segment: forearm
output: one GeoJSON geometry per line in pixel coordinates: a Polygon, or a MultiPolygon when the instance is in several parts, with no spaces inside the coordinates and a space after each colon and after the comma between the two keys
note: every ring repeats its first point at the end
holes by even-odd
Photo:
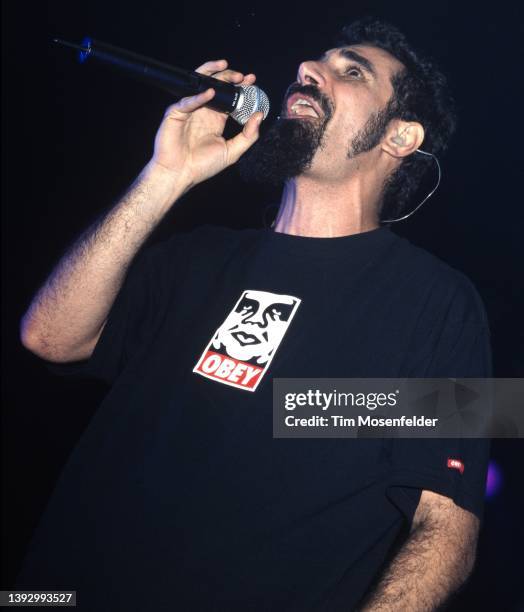
{"type": "Polygon", "coordinates": [[[360,608],[358,612],[397,612],[407,610],[411,612],[427,612],[437,610],[465,581],[472,570],[474,564],[478,529],[478,519],[464,510],[452,506],[452,501],[442,498],[432,500],[432,506],[421,521],[416,523],[406,541],[360,608]],[[448,515],[446,508],[453,508],[448,515]]]}
{"type": "MultiPolygon", "coordinates": [[[[123,199],[111,210],[105,218],[82,236],[59,264],[34,299],[22,321],[21,332],[23,344],[33,352],[50,361],[73,361],[89,357],[103,328],[111,307],[121,286],[130,263],[140,247],[174,202],[191,187],[213,176],[235,162],[257,140],[262,113],[256,113],[249,119],[240,133],[227,141],[222,137],[227,115],[205,107],[214,96],[214,90],[210,89],[195,96],[184,98],[168,108],[155,137],[155,148],[153,158],[123,199]]],[[[246,75],[226,69],[227,62],[220,60],[205,63],[196,70],[202,74],[240,85],[252,85],[255,80],[255,75],[246,75]]]]}
{"type": "Polygon", "coordinates": [[[82,235],[60,262],[35,297],[22,321],[22,341],[26,347],[46,359],[53,361],[71,361],[88,357],[102,329],[110,309],[123,282],[127,270],[136,253],[176,199],[184,192],[186,186],[178,185],[171,172],[150,163],[143,171],[125,195],[107,215],[82,235]]]}
{"type": "Polygon", "coordinates": [[[398,612],[406,609],[412,612],[427,612],[435,610],[454,592],[458,589],[467,576],[456,560],[452,561],[445,559],[422,528],[411,535],[392,562],[363,606],[359,608],[359,612],[398,612]]]}

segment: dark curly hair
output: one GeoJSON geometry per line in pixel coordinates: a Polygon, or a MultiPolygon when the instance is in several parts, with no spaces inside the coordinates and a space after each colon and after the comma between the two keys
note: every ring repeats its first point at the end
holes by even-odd
{"type": "MultiPolygon", "coordinates": [[[[397,118],[406,121],[417,121],[424,127],[425,137],[421,149],[439,156],[445,151],[456,126],[456,113],[454,101],[449,91],[446,78],[431,60],[416,53],[408,43],[405,36],[395,26],[372,17],[366,17],[344,27],[335,42],[337,47],[364,44],[376,47],[386,51],[402,63],[406,67],[392,77],[393,94],[388,104],[389,119],[397,118]]],[[[414,153],[403,160],[398,169],[385,182],[380,212],[383,219],[395,217],[405,213],[408,202],[417,189],[426,171],[435,162],[428,156],[414,153]]]]}

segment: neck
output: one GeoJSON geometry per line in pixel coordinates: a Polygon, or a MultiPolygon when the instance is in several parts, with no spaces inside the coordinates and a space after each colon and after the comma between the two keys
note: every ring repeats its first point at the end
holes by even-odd
{"type": "Polygon", "coordinates": [[[284,188],[277,217],[274,226],[274,231],[288,234],[307,237],[338,237],[370,231],[379,227],[377,211],[378,195],[362,188],[363,183],[349,184],[321,183],[310,177],[302,175],[287,182],[284,188]]]}

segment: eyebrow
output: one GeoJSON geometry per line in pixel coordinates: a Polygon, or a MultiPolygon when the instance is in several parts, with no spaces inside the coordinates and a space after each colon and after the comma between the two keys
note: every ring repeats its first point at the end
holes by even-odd
{"type": "MultiPolygon", "coordinates": [[[[349,60],[353,61],[357,63],[365,70],[370,73],[373,77],[377,78],[377,73],[375,68],[373,64],[368,59],[356,52],[347,48],[343,48],[338,50],[339,55],[349,60]]],[[[320,60],[323,61],[327,59],[327,53],[324,53],[320,60]]]]}

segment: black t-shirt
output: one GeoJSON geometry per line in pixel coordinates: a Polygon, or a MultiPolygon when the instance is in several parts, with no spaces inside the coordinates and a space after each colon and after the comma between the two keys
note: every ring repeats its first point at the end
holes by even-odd
{"type": "Polygon", "coordinates": [[[283,377],[482,377],[491,375],[488,325],[480,299],[467,278],[385,228],[341,238],[304,238],[263,230],[236,231],[206,226],[144,251],[133,264],[91,359],[78,367],[83,374],[100,378],[112,385],[63,472],[33,542],[18,584],[38,588],[77,589],[80,609],[102,611],[263,611],[350,610],[358,603],[408,528],[423,488],[451,497],[457,504],[481,517],[488,452],[486,440],[273,439],[272,432],[272,379],[283,377]],[[448,457],[461,458],[465,471],[447,468],[448,457]]]}

